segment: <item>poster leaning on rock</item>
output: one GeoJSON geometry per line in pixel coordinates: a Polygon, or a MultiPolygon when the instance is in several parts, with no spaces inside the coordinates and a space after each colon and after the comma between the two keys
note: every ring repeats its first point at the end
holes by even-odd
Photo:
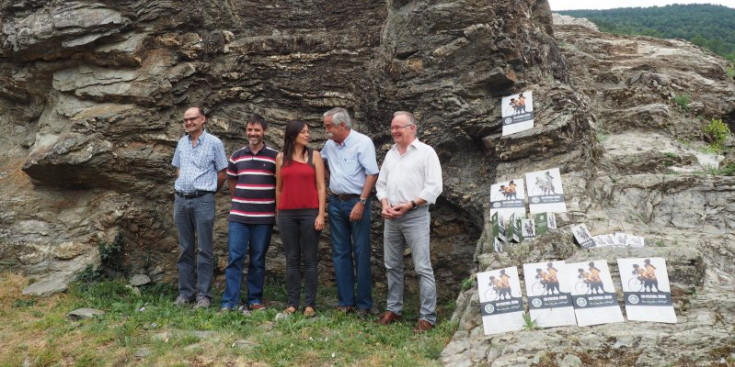
{"type": "Polygon", "coordinates": [[[677,318],[674,309],[669,280],[665,259],[653,257],[651,258],[625,258],[617,259],[623,291],[627,318],[632,321],[647,321],[667,323],[677,323],[677,318]]]}

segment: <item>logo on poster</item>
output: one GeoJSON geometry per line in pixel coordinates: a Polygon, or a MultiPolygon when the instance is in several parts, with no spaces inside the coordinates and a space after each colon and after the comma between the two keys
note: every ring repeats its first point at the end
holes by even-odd
{"type": "Polygon", "coordinates": [[[540,202],[540,199],[537,197],[532,197],[531,199],[531,203],[532,202],[535,204],[540,202]]]}
{"type": "Polygon", "coordinates": [[[586,307],[588,303],[586,299],[583,297],[579,297],[576,302],[579,307],[581,308],[586,307]]]}
{"type": "Polygon", "coordinates": [[[507,125],[512,124],[513,122],[513,121],[512,117],[507,117],[504,119],[504,123],[507,125]]]}
{"type": "Polygon", "coordinates": [[[494,312],[495,308],[493,305],[489,304],[485,306],[485,312],[489,314],[492,314],[494,312]]]}
{"type": "Polygon", "coordinates": [[[500,203],[496,202],[493,203],[493,208],[496,208],[500,207],[500,203]]]}
{"type": "Polygon", "coordinates": [[[537,308],[541,307],[543,303],[541,299],[537,298],[535,299],[533,299],[532,303],[534,307],[538,307],[537,308]]]}
{"type": "Polygon", "coordinates": [[[628,296],[628,300],[630,304],[635,305],[639,303],[640,301],[639,297],[637,295],[633,294],[632,294],[628,296]]]}

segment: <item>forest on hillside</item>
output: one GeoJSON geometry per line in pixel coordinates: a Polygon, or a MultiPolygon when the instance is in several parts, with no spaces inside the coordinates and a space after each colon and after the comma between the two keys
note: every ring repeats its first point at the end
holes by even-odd
{"type": "Polygon", "coordinates": [[[560,14],[581,18],[587,18],[598,26],[600,31],[619,34],[642,35],[663,38],[670,38],[683,39],[705,48],[732,61],[735,61],[735,9],[723,6],[704,4],[694,4],[690,5],[677,5],[657,6],[645,8],[622,8],[606,10],[581,10],[559,11],[560,14]]]}

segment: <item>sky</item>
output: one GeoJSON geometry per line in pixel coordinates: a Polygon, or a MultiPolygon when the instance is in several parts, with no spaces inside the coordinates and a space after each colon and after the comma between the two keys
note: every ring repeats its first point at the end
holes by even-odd
{"type": "Polygon", "coordinates": [[[608,0],[600,1],[578,0],[548,0],[552,11],[587,9],[607,9],[629,7],[642,7],[661,6],[673,4],[706,4],[723,5],[728,7],[735,8],[735,0],[608,0]]]}

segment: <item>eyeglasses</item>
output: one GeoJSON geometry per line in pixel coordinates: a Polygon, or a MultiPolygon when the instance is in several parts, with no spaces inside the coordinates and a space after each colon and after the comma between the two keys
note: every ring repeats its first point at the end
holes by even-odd
{"type": "Polygon", "coordinates": [[[190,118],[184,118],[183,121],[185,123],[192,121],[194,121],[198,119],[203,116],[199,115],[201,116],[198,116],[190,118]]]}
{"type": "Polygon", "coordinates": [[[393,131],[408,127],[413,126],[412,124],[407,124],[403,125],[391,126],[391,131],[393,131]]]}

